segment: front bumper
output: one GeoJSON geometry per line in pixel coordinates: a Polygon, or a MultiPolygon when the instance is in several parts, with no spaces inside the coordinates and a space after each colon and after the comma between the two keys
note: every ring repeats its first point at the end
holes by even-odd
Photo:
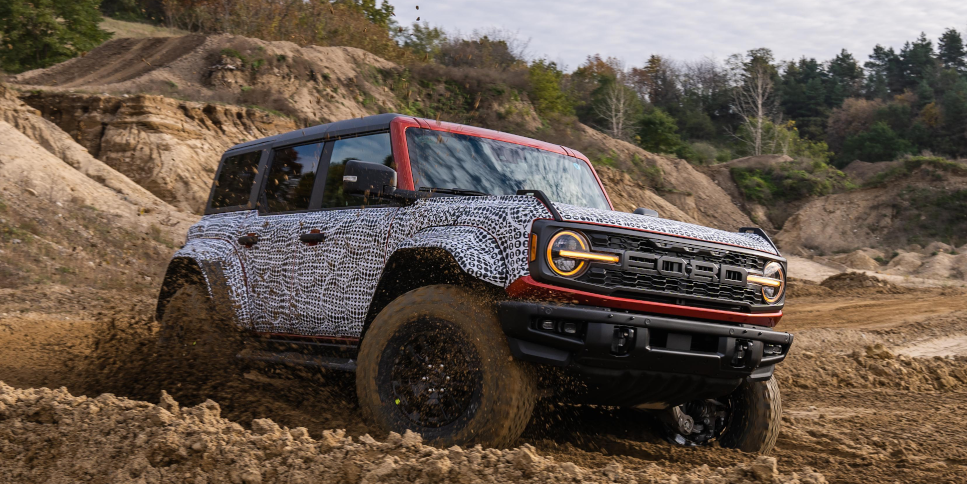
{"type": "Polygon", "coordinates": [[[504,301],[498,305],[498,314],[514,357],[526,361],[560,368],[584,382],[578,400],[606,405],[635,405],[655,403],[674,405],[698,398],[712,398],[728,394],[746,378],[756,381],[767,380],[772,376],[775,365],[785,358],[793,341],[793,335],[760,327],[701,322],[647,314],[613,311],[607,308],[563,305],[522,301],[504,301]]]}

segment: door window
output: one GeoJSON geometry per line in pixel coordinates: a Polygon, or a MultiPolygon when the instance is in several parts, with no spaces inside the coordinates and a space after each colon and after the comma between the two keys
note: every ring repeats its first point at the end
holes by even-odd
{"type": "Polygon", "coordinates": [[[362,196],[348,195],[343,192],[343,177],[346,161],[355,160],[377,163],[396,169],[392,153],[389,132],[343,139],[335,141],[332,149],[323,198],[323,208],[334,208],[366,205],[367,201],[362,196]]]}
{"type": "Polygon", "coordinates": [[[258,174],[258,165],[263,151],[256,151],[227,157],[222,163],[222,167],[215,182],[211,204],[211,209],[219,209],[244,206],[249,203],[253,186],[258,174]]]}
{"type": "Polygon", "coordinates": [[[264,211],[276,213],[297,211],[309,209],[311,197],[317,174],[322,147],[322,143],[315,143],[306,145],[284,148],[275,151],[265,183],[261,206],[264,211]]]}

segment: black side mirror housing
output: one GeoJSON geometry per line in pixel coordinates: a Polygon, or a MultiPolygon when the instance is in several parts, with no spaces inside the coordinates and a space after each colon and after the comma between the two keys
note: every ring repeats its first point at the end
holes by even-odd
{"type": "Polygon", "coordinates": [[[656,211],[652,209],[644,208],[636,208],[633,213],[635,214],[648,216],[655,217],[659,217],[659,213],[656,211]]]}
{"type": "Polygon", "coordinates": [[[373,195],[377,196],[395,191],[397,184],[397,171],[382,164],[357,160],[348,160],[345,165],[343,177],[343,189],[345,193],[368,196],[373,195]]]}

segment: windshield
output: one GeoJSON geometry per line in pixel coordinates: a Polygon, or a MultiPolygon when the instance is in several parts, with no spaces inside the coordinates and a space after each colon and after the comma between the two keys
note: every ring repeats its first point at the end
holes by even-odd
{"type": "Polygon", "coordinates": [[[520,189],[542,190],[552,201],[610,211],[608,202],[593,173],[583,160],[531,147],[467,135],[422,129],[410,128],[405,131],[415,188],[453,188],[477,191],[493,195],[514,195],[520,189]]]}

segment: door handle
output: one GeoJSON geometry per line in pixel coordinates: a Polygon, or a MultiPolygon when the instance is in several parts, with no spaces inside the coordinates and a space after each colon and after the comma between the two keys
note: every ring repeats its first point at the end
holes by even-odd
{"type": "Polygon", "coordinates": [[[325,234],[321,233],[318,229],[314,229],[308,233],[302,234],[299,237],[300,241],[307,244],[311,246],[320,243],[324,242],[325,238],[325,234]]]}
{"type": "Polygon", "coordinates": [[[237,239],[238,243],[242,246],[249,248],[258,243],[258,235],[254,233],[249,233],[248,235],[242,236],[237,239]]]}

